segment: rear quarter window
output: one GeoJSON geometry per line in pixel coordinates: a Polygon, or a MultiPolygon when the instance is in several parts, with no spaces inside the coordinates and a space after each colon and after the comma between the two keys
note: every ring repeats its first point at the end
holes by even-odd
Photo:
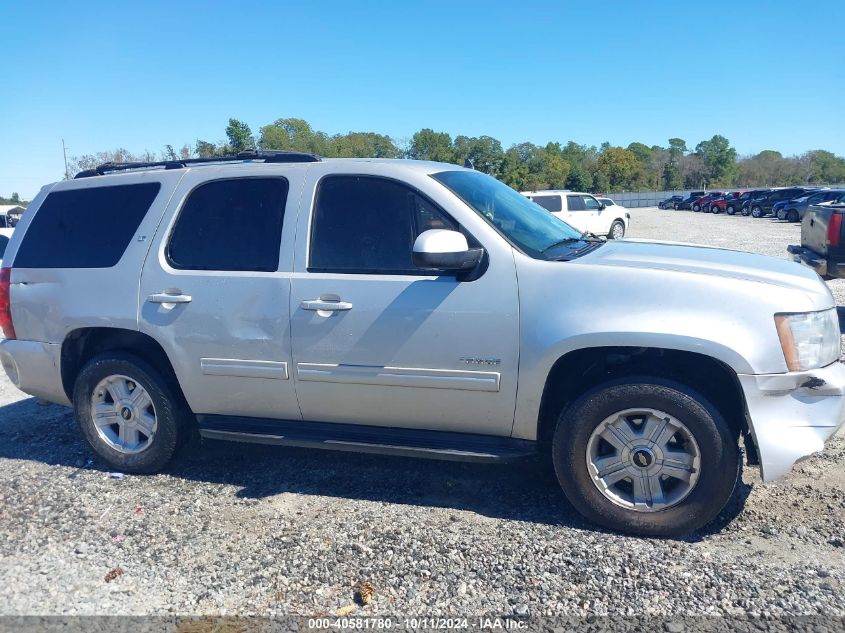
{"type": "Polygon", "coordinates": [[[160,189],[160,183],[140,183],[136,184],[77,189],[50,193],[36,212],[13,261],[16,268],[110,268],[119,261],[160,189]]]}

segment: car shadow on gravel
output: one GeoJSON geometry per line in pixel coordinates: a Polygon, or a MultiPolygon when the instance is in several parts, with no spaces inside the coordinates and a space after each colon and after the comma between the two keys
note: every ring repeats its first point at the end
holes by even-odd
{"type": "MultiPolygon", "coordinates": [[[[506,464],[484,464],[416,459],[355,453],[203,440],[186,448],[165,471],[168,476],[202,484],[221,484],[237,487],[237,498],[263,499],[284,493],[312,495],[465,511],[491,518],[521,521],[596,531],[603,531],[582,519],[560,490],[551,465],[540,458],[526,459],[506,464]]],[[[108,467],[96,458],[82,438],[70,409],[54,405],[39,406],[33,398],[0,407],[0,459],[26,460],[67,467],[71,471],[65,477],[76,478],[82,470],[109,472],[108,467]]],[[[718,532],[740,512],[751,489],[751,485],[742,484],[725,511],[702,531],[680,540],[696,541],[718,532]]]]}

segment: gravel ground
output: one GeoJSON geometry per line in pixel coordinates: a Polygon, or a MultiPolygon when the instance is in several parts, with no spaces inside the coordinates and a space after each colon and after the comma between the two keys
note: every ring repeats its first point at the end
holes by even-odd
{"type": "MultiPolygon", "coordinates": [[[[733,505],[707,530],[683,540],[638,539],[602,532],[583,522],[565,500],[546,465],[534,462],[503,466],[463,464],[209,442],[182,457],[164,475],[114,478],[90,456],[67,408],[40,405],[15,390],[3,376],[0,380],[0,614],[331,614],[352,602],[356,582],[369,581],[376,591],[373,601],[353,614],[468,615],[472,614],[674,616],[701,614],[845,614],[845,466],[845,440],[836,437],[823,453],[803,463],[784,481],[762,485],[756,468],[747,468],[733,505]]],[[[784,256],[786,244],[798,238],[798,226],[772,221],[646,209],[632,211],[631,236],[698,242],[784,256]]],[[[845,287],[836,281],[830,285],[842,304],[845,287]]]]}

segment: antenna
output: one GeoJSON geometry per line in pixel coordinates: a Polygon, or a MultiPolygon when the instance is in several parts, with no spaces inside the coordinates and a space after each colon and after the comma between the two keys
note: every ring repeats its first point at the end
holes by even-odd
{"type": "Polygon", "coordinates": [[[68,170],[67,158],[65,142],[63,138],[62,139],[62,144],[64,160],[65,174],[65,180],[70,179],[70,178],[68,170]]]}

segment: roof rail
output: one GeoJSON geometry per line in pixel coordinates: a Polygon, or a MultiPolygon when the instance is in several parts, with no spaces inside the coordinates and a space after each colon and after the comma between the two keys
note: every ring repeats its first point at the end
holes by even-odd
{"type": "Polygon", "coordinates": [[[81,171],[75,175],[75,179],[97,176],[116,171],[162,167],[166,169],[177,169],[196,164],[261,160],[266,163],[287,163],[316,162],[322,160],[319,156],[304,152],[282,151],[265,151],[247,150],[234,155],[147,162],[104,163],[92,169],[81,171]]]}

